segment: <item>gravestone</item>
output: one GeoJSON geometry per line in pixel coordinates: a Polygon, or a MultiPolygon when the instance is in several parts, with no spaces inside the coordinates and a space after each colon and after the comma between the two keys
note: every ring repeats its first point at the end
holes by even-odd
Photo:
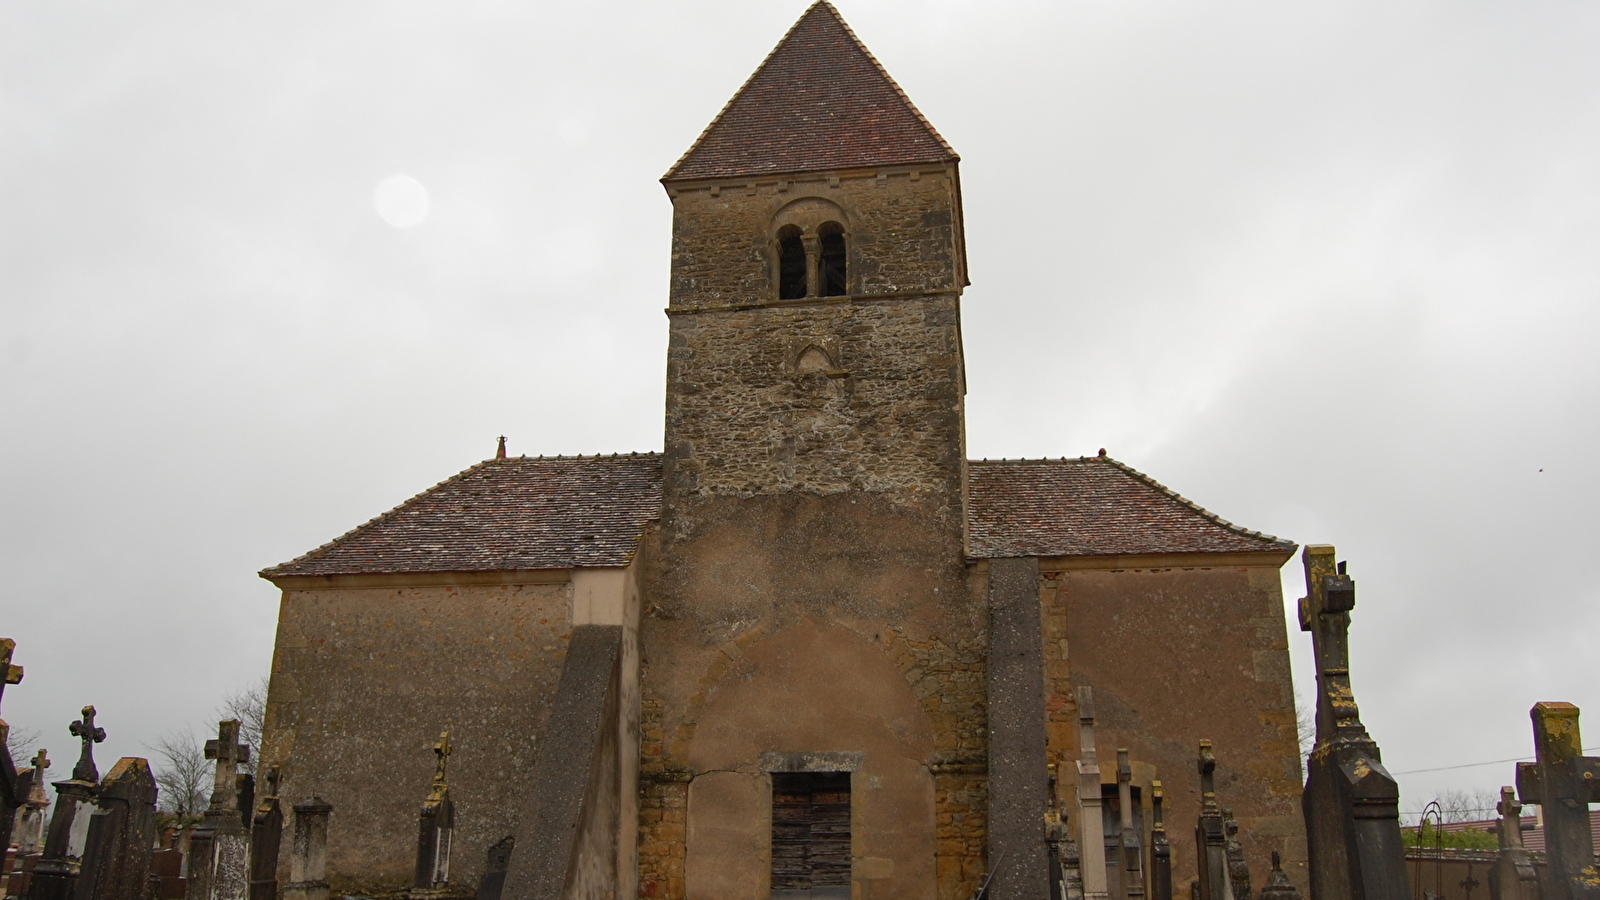
{"type": "Polygon", "coordinates": [[[1202,900],[1233,900],[1229,883],[1224,819],[1214,789],[1215,760],[1210,740],[1200,740],[1198,764],[1202,795],[1202,808],[1196,827],[1196,845],[1198,874],[1198,897],[1202,900]]]}
{"type": "Polygon", "coordinates": [[[1497,824],[1498,851],[1497,859],[1490,872],[1490,884],[1491,900],[1540,900],[1537,873],[1532,863],[1529,852],[1524,846],[1521,831],[1521,804],[1517,802],[1515,788],[1505,785],[1501,790],[1501,798],[1497,806],[1499,817],[1497,824]]]}
{"type": "Polygon", "coordinates": [[[92,705],[82,708],[80,719],[70,723],[69,733],[81,740],[81,753],[70,779],[54,783],[57,795],[42,854],[29,879],[29,900],[68,900],[73,896],[92,815],[97,807],[96,798],[99,788],[99,774],[93,758],[93,744],[105,741],[105,729],[95,725],[96,710],[92,705]]]}
{"type": "Polygon", "coordinates": [[[1052,900],[1082,900],[1082,883],[1079,868],[1079,855],[1058,794],[1058,770],[1054,763],[1047,765],[1048,803],[1046,814],[1046,839],[1049,867],[1049,889],[1052,900]]]}
{"type": "Polygon", "coordinates": [[[436,758],[436,770],[430,791],[422,805],[419,820],[419,835],[413,885],[408,897],[418,900],[444,896],[449,893],[449,866],[453,824],[453,804],[450,798],[447,780],[447,765],[452,749],[447,732],[442,732],[434,747],[436,758]]]}
{"type": "Polygon", "coordinates": [[[1596,867],[1588,806],[1600,800],[1600,758],[1582,756],[1578,707],[1568,703],[1537,703],[1530,712],[1534,728],[1535,762],[1517,764],[1516,785],[1519,802],[1540,805],[1545,834],[1545,852],[1547,861],[1546,900],[1583,900],[1600,897],[1600,870],[1596,867]]]}
{"type": "Polygon", "coordinates": [[[274,764],[265,773],[263,797],[255,805],[250,837],[250,871],[249,894],[250,900],[277,900],[277,869],[282,836],[283,816],[278,796],[280,769],[274,764]]]}
{"type": "MultiPolygon", "coordinates": [[[[27,799],[18,783],[16,768],[9,751],[9,726],[0,718],[0,852],[10,847],[17,810],[24,805],[27,799]]],[[[2,701],[5,685],[20,684],[24,673],[23,667],[11,664],[16,642],[4,637],[0,642],[0,698],[2,701]]]]}
{"type": "Polygon", "coordinates": [[[50,802],[45,786],[45,776],[50,763],[46,749],[40,749],[33,759],[19,821],[20,826],[15,836],[19,861],[24,857],[37,854],[42,850],[46,820],[45,814],[50,802]]]}
{"type": "Polygon", "coordinates": [[[294,830],[290,868],[290,883],[285,886],[284,900],[329,900],[329,886],[325,879],[326,872],[328,820],[333,806],[314,796],[293,806],[294,830]]]}
{"type": "Polygon", "coordinates": [[[187,900],[247,900],[249,889],[248,863],[250,840],[244,818],[249,800],[239,795],[254,782],[242,782],[237,767],[249,759],[249,747],[238,742],[241,721],[231,719],[219,722],[217,738],[206,742],[205,757],[216,761],[213,792],[201,822],[191,837],[187,886],[187,900]]]}
{"type": "Polygon", "coordinates": [[[186,894],[185,880],[183,876],[183,850],[170,846],[155,850],[152,856],[151,869],[152,888],[151,893],[153,900],[183,900],[186,894]]]}
{"type": "Polygon", "coordinates": [[[149,878],[156,834],[155,818],[156,782],[148,762],[141,758],[121,758],[101,783],[97,797],[98,809],[91,815],[74,896],[78,900],[127,900],[144,896],[149,878]]]}
{"type": "Polygon", "coordinates": [[[1281,867],[1281,859],[1278,851],[1273,851],[1271,855],[1271,871],[1268,878],[1259,895],[1259,900],[1301,900],[1301,896],[1298,890],[1287,877],[1281,867]]]}
{"type": "Polygon", "coordinates": [[[1253,900],[1252,880],[1242,844],[1238,836],[1239,825],[1230,808],[1223,808],[1224,826],[1226,837],[1226,850],[1230,887],[1234,900],[1253,900]]]}
{"type": "Polygon", "coordinates": [[[1094,735],[1094,715],[1092,689],[1087,685],[1078,685],[1075,692],[1079,716],[1078,802],[1080,839],[1078,843],[1085,900],[1109,900],[1104,845],[1101,778],[1094,735]]]}
{"type": "Polygon", "coordinates": [[[1171,846],[1164,826],[1163,815],[1164,793],[1162,783],[1155,779],[1151,784],[1152,817],[1151,836],[1151,900],[1173,900],[1171,866],[1171,846]]]}
{"type": "Polygon", "coordinates": [[[1139,835],[1135,829],[1131,785],[1132,776],[1128,750],[1120,747],[1117,752],[1117,774],[1120,822],[1119,845],[1123,874],[1124,896],[1131,900],[1141,900],[1144,896],[1143,852],[1139,835]]]}
{"type": "Polygon", "coordinates": [[[484,873],[480,880],[476,900],[500,900],[503,890],[506,875],[515,841],[515,836],[506,836],[488,848],[484,873]]]}
{"type": "Polygon", "coordinates": [[[1380,749],[1361,723],[1351,687],[1348,646],[1350,613],[1355,604],[1355,587],[1331,545],[1308,545],[1302,553],[1307,590],[1298,607],[1301,630],[1312,632],[1317,672],[1316,742],[1308,760],[1306,787],[1301,797],[1307,836],[1312,897],[1316,900],[1411,900],[1398,819],[1398,785],[1382,765],[1380,749]]]}

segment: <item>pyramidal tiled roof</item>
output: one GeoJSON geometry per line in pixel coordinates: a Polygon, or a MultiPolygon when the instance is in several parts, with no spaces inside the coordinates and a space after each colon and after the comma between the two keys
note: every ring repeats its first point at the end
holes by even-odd
{"type": "Polygon", "coordinates": [[[810,7],[665,177],[664,181],[956,161],[958,157],[826,0],[810,7]]]}
{"type": "Polygon", "coordinates": [[[291,561],[261,571],[262,578],[287,576],[491,571],[624,566],[631,561],[646,525],[660,513],[662,475],[660,454],[646,453],[589,457],[519,457],[492,459],[479,463],[326,544],[291,561]]]}
{"type": "Polygon", "coordinates": [[[975,558],[1099,556],[1151,554],[1248,552],[1292,552],[1296,544],[1229,523],[1125,464],[1105,456],[1055,460],[973,460],[969,466],[969,537],[971,555],[975,558]]]}

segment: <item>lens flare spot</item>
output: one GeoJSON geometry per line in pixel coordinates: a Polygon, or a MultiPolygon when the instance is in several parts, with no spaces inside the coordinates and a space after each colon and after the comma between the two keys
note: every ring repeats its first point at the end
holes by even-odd
{"type": "Polygon", "coordinates": [[[379,181],[374,190],[373,206],[378,215],[388,224],[396,228],[409,228],[422,222],[428,216],[430,201],[427,189],[421,182],[405,174],[396,173],[379,181]]]}

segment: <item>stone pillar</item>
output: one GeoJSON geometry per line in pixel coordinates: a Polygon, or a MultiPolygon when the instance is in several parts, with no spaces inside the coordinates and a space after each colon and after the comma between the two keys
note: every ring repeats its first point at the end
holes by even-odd
{"type": "Polygon", "coordinates": [[[1151,836],[1151,900],[1172,900],[1171,849],[1164,825],[1163,816],[1164,793],[1160,780],[1151,782],[1152,817],[1151,836]]]}
{"type": "Polygon", "coordinates": [[[1317,670],[1316,744],[1308,760],[1306,787],[1301,798],[1307,833],[1311,893],[1315,900],[1409,900],[1411,894],[1398,822],[1398,785],[1382,765],[1380,749],[1361,723],[1351,687],[1348,647],[1349,615],[1355,604],[1355,589],[1332,545],[1308,545],[1302,553],[1308,594],[1298,604],[1301,629],[1312,632],[1317,670]]]}
{"type": "Polygon", "coordinates": [[[1041,820],[1048,805],[1048,784],[1038,566],[1037,558],[990,559],[988,574],[989,633],[988,699],[989,763],[988,860],[993,876],[989,896],[997,900],[1032,900],[1048,892],[1048,861],[1041,820]]]}
{"type": "Polygon", "coordinates": [[[277,878],[278,860],[282,837],[283,817],[277,791],[279,779],[279,767],[275,765],[267,770],[263,797],[256,805],[251,827],[249,865],[249,900],[277,900],[277,878]]]}
{"type": "Polygon", "coordinates": [[[1576,900],[1600,896],[1600,877],[1596,871],[1588,804],[1600,801],[1600,758],[1583,757],[1578,708],[1570,703],[1544,702],[1536,704],[1530,712],[1534,727],[1535,763],[1518,763],[1516,772],[1517,790],[1521,802],[1540,805],[1545,832],[1548,867],[1546,883],[1550,895],[1544,900],[1576,900]]]}
{"type": "Polygon", "coordinates": [[[1196,826],[1196,847],[1199,872],[1199,900],[1234,900],[1229,885],[1224,818],[1218,804],[1214,788],[1214,773],[1216,764],[1210,741],[1201,740],[1199,754],[1199,767],[1202,795],[1202,810],[1196,826]]]}
{"type": "Polygon", "coordinates": [[[1108,885],[1105,857],[1101,781],[1094,731],[1094,712],[1092,690],[1089,685],[1078,685],[1075,691],[1080,726],[1077,794],[1080,837],[1081,868],[1085,900],[1108,900],[1108,885]]]}
{"type": "Polygon", "coordinates": [[[156,783],[147,760],[140,758],[121,758],[101,783],[98,795],[98,809],[90,816],[78,881],[74,893],[75,900],[126,900],[142,897],[147,887],[156,837],[155,817],[156,783]]]}
{"type": "Polygon", "coordinates": [[[284,900],[329,900],[329,884],[325,881],[327,852],[326,848],[328,824],[332,806],[314,796],[294,806],[294,831],[289,883],[285,887],[284,900]]]}
{"type": "Polygon", "coordinates": [[[82,718],[69,725],[69,732],[81,740],[80,758],[73,771],[73,778],[53,784],[57,791],[56,807],[51,819],[42,856],[34,868],[29,886],[29,900],[68,900],[73,896],[98,791],[98,771],[93,758],[93,745],[105,739],[106,731],[93,723],[97,712],[92,705],[82,708],[82,718]]]}

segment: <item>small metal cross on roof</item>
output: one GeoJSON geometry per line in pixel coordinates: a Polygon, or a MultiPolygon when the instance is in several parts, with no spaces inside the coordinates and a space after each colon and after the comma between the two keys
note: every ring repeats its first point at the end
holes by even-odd
{"type": "Polygon", "coordinates": [[[448,731],[442,731],[434,747],[434,751],[437,757],[437,765],[433,783],[437,786],[442,786],[446,784],[446,773],[448,757],[453,751],[449,738],[448,731]]]}
{"type": "Polygon", "coordinates": [[[80,758],[73,770],[73,780],[97,783],[99,779],[93,756],[93,744],[103,742],[107,736],[104,729],[95,725],[96,708],[92,705],[82,707],[81,714],[82,718],[71,723],[69,727],[69,733],[80,738],[82,746],[80,758]]]}

